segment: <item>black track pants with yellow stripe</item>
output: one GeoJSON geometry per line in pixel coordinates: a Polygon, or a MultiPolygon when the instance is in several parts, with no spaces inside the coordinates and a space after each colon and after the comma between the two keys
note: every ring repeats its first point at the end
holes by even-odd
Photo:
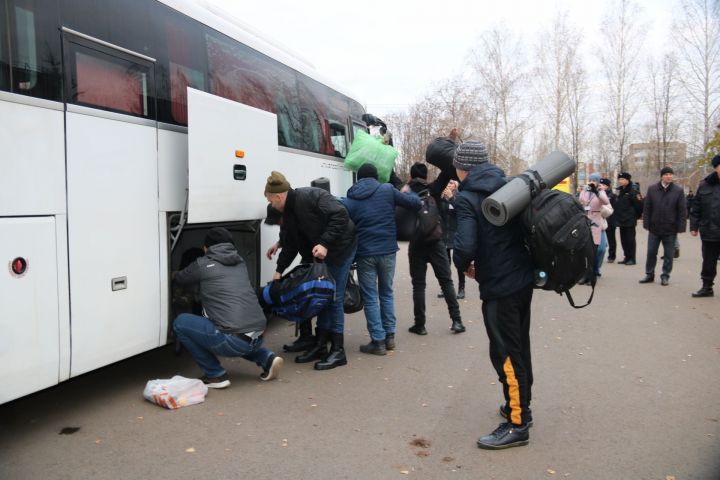
{"type": "Polygon", "coordinates": [[[515,293],[495,300],[483,301],[482,310],[485,324],[490,343],[490,358],[502,384],[506,405],[510,410],[509,421],[517,425],[528,423],[532,418],[529,410],[531,399],[531,389],[533,381],[529,332],[530,328],[531,308],[533,289],[531,285],[515,293]]]}

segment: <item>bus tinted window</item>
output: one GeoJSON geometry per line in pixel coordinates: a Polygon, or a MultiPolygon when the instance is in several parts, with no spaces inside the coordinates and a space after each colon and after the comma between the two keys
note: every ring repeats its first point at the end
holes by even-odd
{"type": "Polygon", "coordinates": [[[301,115],[304,149],[330,155],[335,155],[335,149],[331,140],[329,120],[327,114],[327,94],[333,91],[318,82],[298,73],[298,83],[301,111],[301,115]]]}
{"type": "Polygon", "coordinates": [[[164,28],[165,40],[167,47],[169,85],[170,119],[173,123],[187,125],[187,86],[200,90],[207,91],[205,70],[206,68],[204,44],[200,28],[196,25],[183,19],[181,16],[166,16],[164,28]]]}
{"type": "Polygon", "coordinates": [[[0,0],[0,90],[8,91],[10,89],[9,82],[9,63],[8,59],[9,51],[9,45],[7,41],[7,34],[3,35],[2,32],[8,32],[9,28],[6,16],[6,6],[4,0],[0,0]]]}
{"type": "Polygon", "coordinates": [[[74,42],[68,42],[68,60],[71,68],[69,86],[68,101],[79,104],[98,107],[104,109],[154,119],[154,99],[152,95],[153,83],[152,67],[125,57],[102,52],[74,42]]]}
{"type": "Polygon", "coordinates": [[[211,93],[267,111],[278,114],[278,139],[280,145],[297,148],[305,148],[302,136],[301,110],[298,106],[298,95],[295,74],[293,70],[246,46],[215,32],[206,34],[211,93]]]}
{"type": "Polygon", "coordinates": [[[38,0],[9,0],[7,12],[11,26],[12,91],[18,93],[54,100],[61,100],[61,88],[60,75],[61,70],[60,39],[57,27],[58,15],[55,3],[38,0]]]}

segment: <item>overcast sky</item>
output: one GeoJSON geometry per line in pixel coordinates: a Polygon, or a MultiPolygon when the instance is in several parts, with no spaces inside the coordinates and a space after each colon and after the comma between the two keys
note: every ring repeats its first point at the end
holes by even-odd
{"type": "MultiPolygon", "coordinates": [[[[495,2],[484,0],[413,1],[369,0],[362,2],[305,0],[265,0],[253,2],[226,0],[208,0],[309,60],[324,75],[351,92],[366,106],[368,112],[381,116],[393,111],[402,110],[431,89],[433,85],[461,72],[468,61],[468,54],[483,30],[498,25],[521,34],[530,47],[539,29],[548,27],[558,10],[568,10],[571,20],[584,34],[585,49],[591,53],[600,42],[599,27],[611,1],[607,0],[593,2],[574,0],[502,0],[495,2]]],[[[648,27],[647,47],[658,52],[669,39],[672,17],[677,11],[678,0],[638,0],[648,27]]],[[[588,67],[598,63],[594,57],[588,57],[588,67]]]]}

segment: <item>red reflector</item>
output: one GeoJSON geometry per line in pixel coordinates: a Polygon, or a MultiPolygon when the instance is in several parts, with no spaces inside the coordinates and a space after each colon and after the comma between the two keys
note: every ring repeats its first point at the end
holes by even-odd
{"type": "Polygon", "coordinates": [[[27,262],[24,258],[18,257],[11,262],[13,274],[14,272],[17,276],[22,274],[26,272],[27,267],[27,262]]]}

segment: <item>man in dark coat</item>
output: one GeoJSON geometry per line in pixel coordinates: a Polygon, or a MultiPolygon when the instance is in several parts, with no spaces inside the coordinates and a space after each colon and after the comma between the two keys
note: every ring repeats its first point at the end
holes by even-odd
{"type": "MultiPolygon", "coordinates": [[[[452,322],[451,330],[456,333],[461,333],[465,331],[460,312],[444,242],[440,239],[433,242],[427,243],[421,237],[410,241],[408,251],[410,272],[413,290],[414,318],[414,325],[409,328],[410,332],[419,335],[428,335],[425,327],[426,319],[425,297],[427,264],[430,263],[442,290],[452,322]]],[[[408,185],[409,189],[416,194],[428,195],[427,168],[423,163],[415,163],[410,169],[411,179],[408,185]]]]}
{"type": "Polygon", "coordinates": [[[615,223],[620,228],[620,237],[624,255],[624,260],[617,263],[628,265],[636,265],[636,231],[637,219],[642,210],[642,197],[637,186],[631,182],[631,175],[626,172],[621,172],[618,177],[618,191],[616,203],[614,210],[615,223]]]}
{"type": "Polygon", "coordinates": [[[661,284],[666,287],[669,283],[669,277],[672,270],[677,238],[677,234],[685,231],[686,219],[686,208],[684,190],[673,183],[673,169],[665,166],[661,171],[661,181],[649,187],[643,203],[643,226],[648,232],[647,256],[645,270],[645,277],[638,283],[652,283],[654,279],[654,272],[657,261],[657,255],[660,243],[662,242],[664,251],[661,279],[661,284]]]}
{"type": "Polygon", "coordinates": [[[454,163],[461,181],[455,203],[457,214],[457,232],[455,237],[453,257],[456,267],[478,281],[482,303],[482,311],[490,346],[490,358],[502,384],[505,402],[500,408],[500,414],[508,420],[488,435],[479,438],[478,447],[486,449],[497,449],[526,445],[529,441],[529,428],[532,423],[530,404],[533,379],[529,335],[534,272],[531,257],[525,245],[520,218],[516,217],[503,226],[494,226],[482,214],[481,205],[486,198],[506,184],[505,174],[501,169],[486,162],[488,157],[485,145],[481,142],[465,142],[456,150],[454,163]]]}
{"type": "Polygon", "coordinates": [[[389,183],[379,183],[377,168],[371,164],[367,163],[361,166],[357,173],[357,182],[347,191],[347,198],[343,201],[357,229],[358,243],[356,258],[359,284],[364,305],[364,311],[371,340],[368,344],[360,346],[360,352],[378,355],[385,355],[387,350],[395,350],[396,319],[394,305],[393,281],[398,249],[395,218],[395,207],[401,206],[413,211],[420,210],[421,204],[419,197],[410,193],[401,193],[389,183]]]}
{"type": "Polygon", "coordinates": [[[203,245],[204,255],[179,272],[174,272],[171,279],[180,286],[198,285],[204,316],[187,313],[180,314],[173,323],[173,328],[178,338],[187,349],[204,372],[203,381],[209,388],[225,388],[231,384],[225,370],[218,360],[217,356],[234,357],[240,356],[255,363],[263,369],[261,380],[268,380],[276,378],[284,360],[263,346],[263,335],[266,325],[266,318],[257,300],[257,296],[250,283],[245,262],[236,250],[231,233],[223,227],[215,227],[208,232],[203,245]]]}
{"type": "Polygon", "coordinates": [[[296,358],[296,362],[301,363],[319,360],[313,367],[317,370],[325,370],[348,364],[344,349],[344,321],[343,300],[351,263],[354,259],[357,242],[355,227],[344,206],[334,197],[324,189],[312,187],[292,189],[290,184],[280,172],[273,171],[266,182],[265,195],[268,201],[274,208],[282,213],[282,226],[289,232],[283,239],[282,249],[278,257],[274,280],[280,279],[282,274],[290,265],[298,253],[304,258],[316,258],[325,262],[336,283],[336,299],[319,313],[317,323],[317,343],[309,350],[296,358]],[[328,353],[327,342],[331,340],[331,347],[328,353]]]}
{"type": "Polygon", "coordinates": [[[714,296],[713,286],[717,271],[717,263],[720,256],[720,154],[712,159],[713,172],[700,182],[692,204],[690,216],[690,232],[692,236],[697,236],[699,231],[702,242],[702,255],[703,259],[701,277],[703,284],[700,290],[692,294],[693,297],[710,297],[714,296]]]}

